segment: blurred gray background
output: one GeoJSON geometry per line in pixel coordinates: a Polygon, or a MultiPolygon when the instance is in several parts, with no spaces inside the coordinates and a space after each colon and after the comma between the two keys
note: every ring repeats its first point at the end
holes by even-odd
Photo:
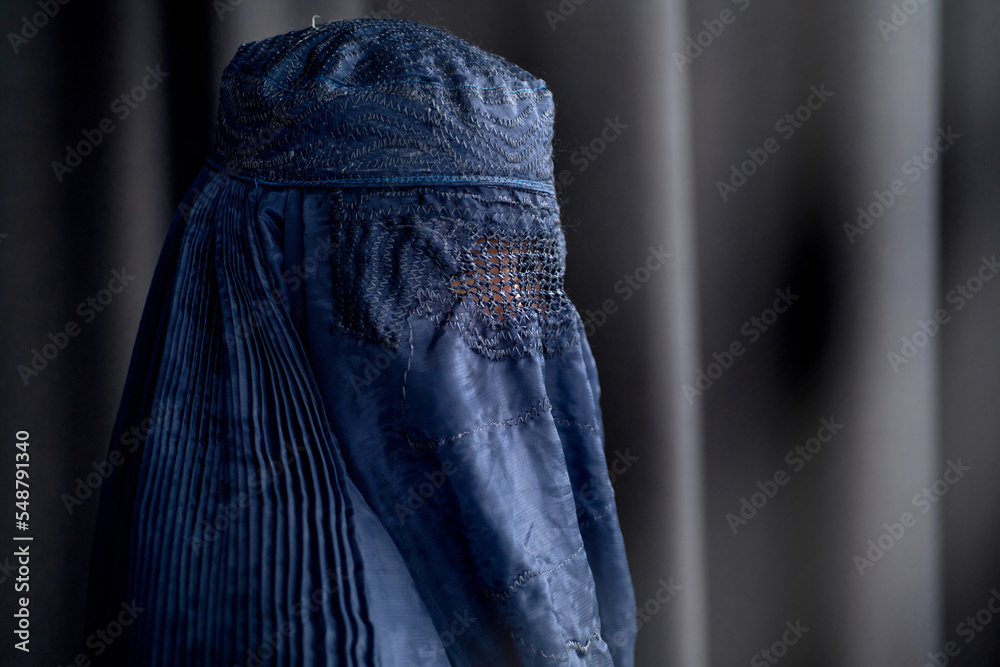
{"type": "Polygon", "coordinates": [[[1000,2],[765,0],[314,1],[224,0],[199,3],[6,0],[0,8],[0,212],[0,460],[0,585],[3,665],[64,665],[75,660],[97,497],[76,490],[104,459],[140,314],[167,223],[209,149],[221,72],[239,44],[325,21],[377,14],[434,23],[546,79],[557,103],[555,158],[568,248],[567,290],[586,320],[601,377],[607,444],[639,608],[638,665],[1000,666],[1000,379],[1000,264],[1000,2]],[[31,435],[31,654],[13,650],[15,432],[31,435]],[[66,150],[91,137],[96,146],[77,162],[66,150]],[[122,269],[134,278],[119,292],[103,291],[122,269]],[[24,371],[46,346],[50,357],[36,375],[24,371]],[[59,336],[72,321],[78,334],[59,336]]]}

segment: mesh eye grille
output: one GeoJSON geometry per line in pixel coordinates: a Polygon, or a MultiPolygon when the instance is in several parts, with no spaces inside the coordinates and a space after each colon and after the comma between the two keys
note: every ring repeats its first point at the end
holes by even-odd
{"type": "Polygon", "coordinates": [[[536,197],[530,194],[486,191],[442,196],[438,191],[399,191],[377,189],[363,194],[348,192],[333,210],[330,268],[333,295],[332,326],[339,331],[393,349],[407,339],[410,316],[427,319],[458,334],[473,351],[492,360],[517,359],[529,354],[557,355],[575,343],[581,332],[579,318],[563,287],[565,240],[551,209],[516,203],[515,197],[536,197]],[[418,196],[432,200],[427,204],[408,200],[418,196]]]}
{"type": "Polygon", "coordinates": [[[555,299],[562,295],[561,270],[557,245],[553,239],[537,236],[515,236],[500,238],[492,237],[476,237],[474,245],[463,253],[464,271],[451,281],[452,290],[458,297],[471,301],[482,312],[502,323],[507,317],[537,311],[543,318],[555,299]]]}

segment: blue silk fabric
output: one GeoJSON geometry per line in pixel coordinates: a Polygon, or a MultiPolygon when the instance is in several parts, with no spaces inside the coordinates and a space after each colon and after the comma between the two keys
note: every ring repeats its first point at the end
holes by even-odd
{"type": "Polygon", "coordinates": [[[543,81],[440,30],[402,21],[364,19],[323,25],[242,46],[224,74],[214,151],[173,218],[143,315],[109,456],[114,469],[103,490],[92,564],[85,637],[134,610],[124,634],[101,651],[83,647],[94,665],[462,665],[633,665],[635,602],[605,458],[597,373],[579,316],[563,290],[565,248],[552,181],[552,98],[543,81]]]}

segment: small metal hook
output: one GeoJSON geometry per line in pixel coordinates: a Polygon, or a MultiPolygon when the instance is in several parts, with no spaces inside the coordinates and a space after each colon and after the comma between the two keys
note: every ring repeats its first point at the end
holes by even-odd
{"type": "Polygon", "coordinates": [[[316,27],[316,21],[319,17],[320,19],[320,15],[314,15],[312,18],[312,28],[315,29],[316,27]]]}

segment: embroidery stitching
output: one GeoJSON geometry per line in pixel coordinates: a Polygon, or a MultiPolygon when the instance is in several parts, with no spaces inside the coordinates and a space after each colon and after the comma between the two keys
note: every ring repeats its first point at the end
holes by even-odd
{"type": "Polygon", "coordinates": [[[447,443],[473,433],[496,427],[515,426],[534,419],[541,414],[551,410],[551,404],[546,397],[524,412],[505,420],[490,422],[458,434],[439,439],[415,441],[407,433],[407,440],[414,451],[425,453],[433,451],[447,443]]]}

